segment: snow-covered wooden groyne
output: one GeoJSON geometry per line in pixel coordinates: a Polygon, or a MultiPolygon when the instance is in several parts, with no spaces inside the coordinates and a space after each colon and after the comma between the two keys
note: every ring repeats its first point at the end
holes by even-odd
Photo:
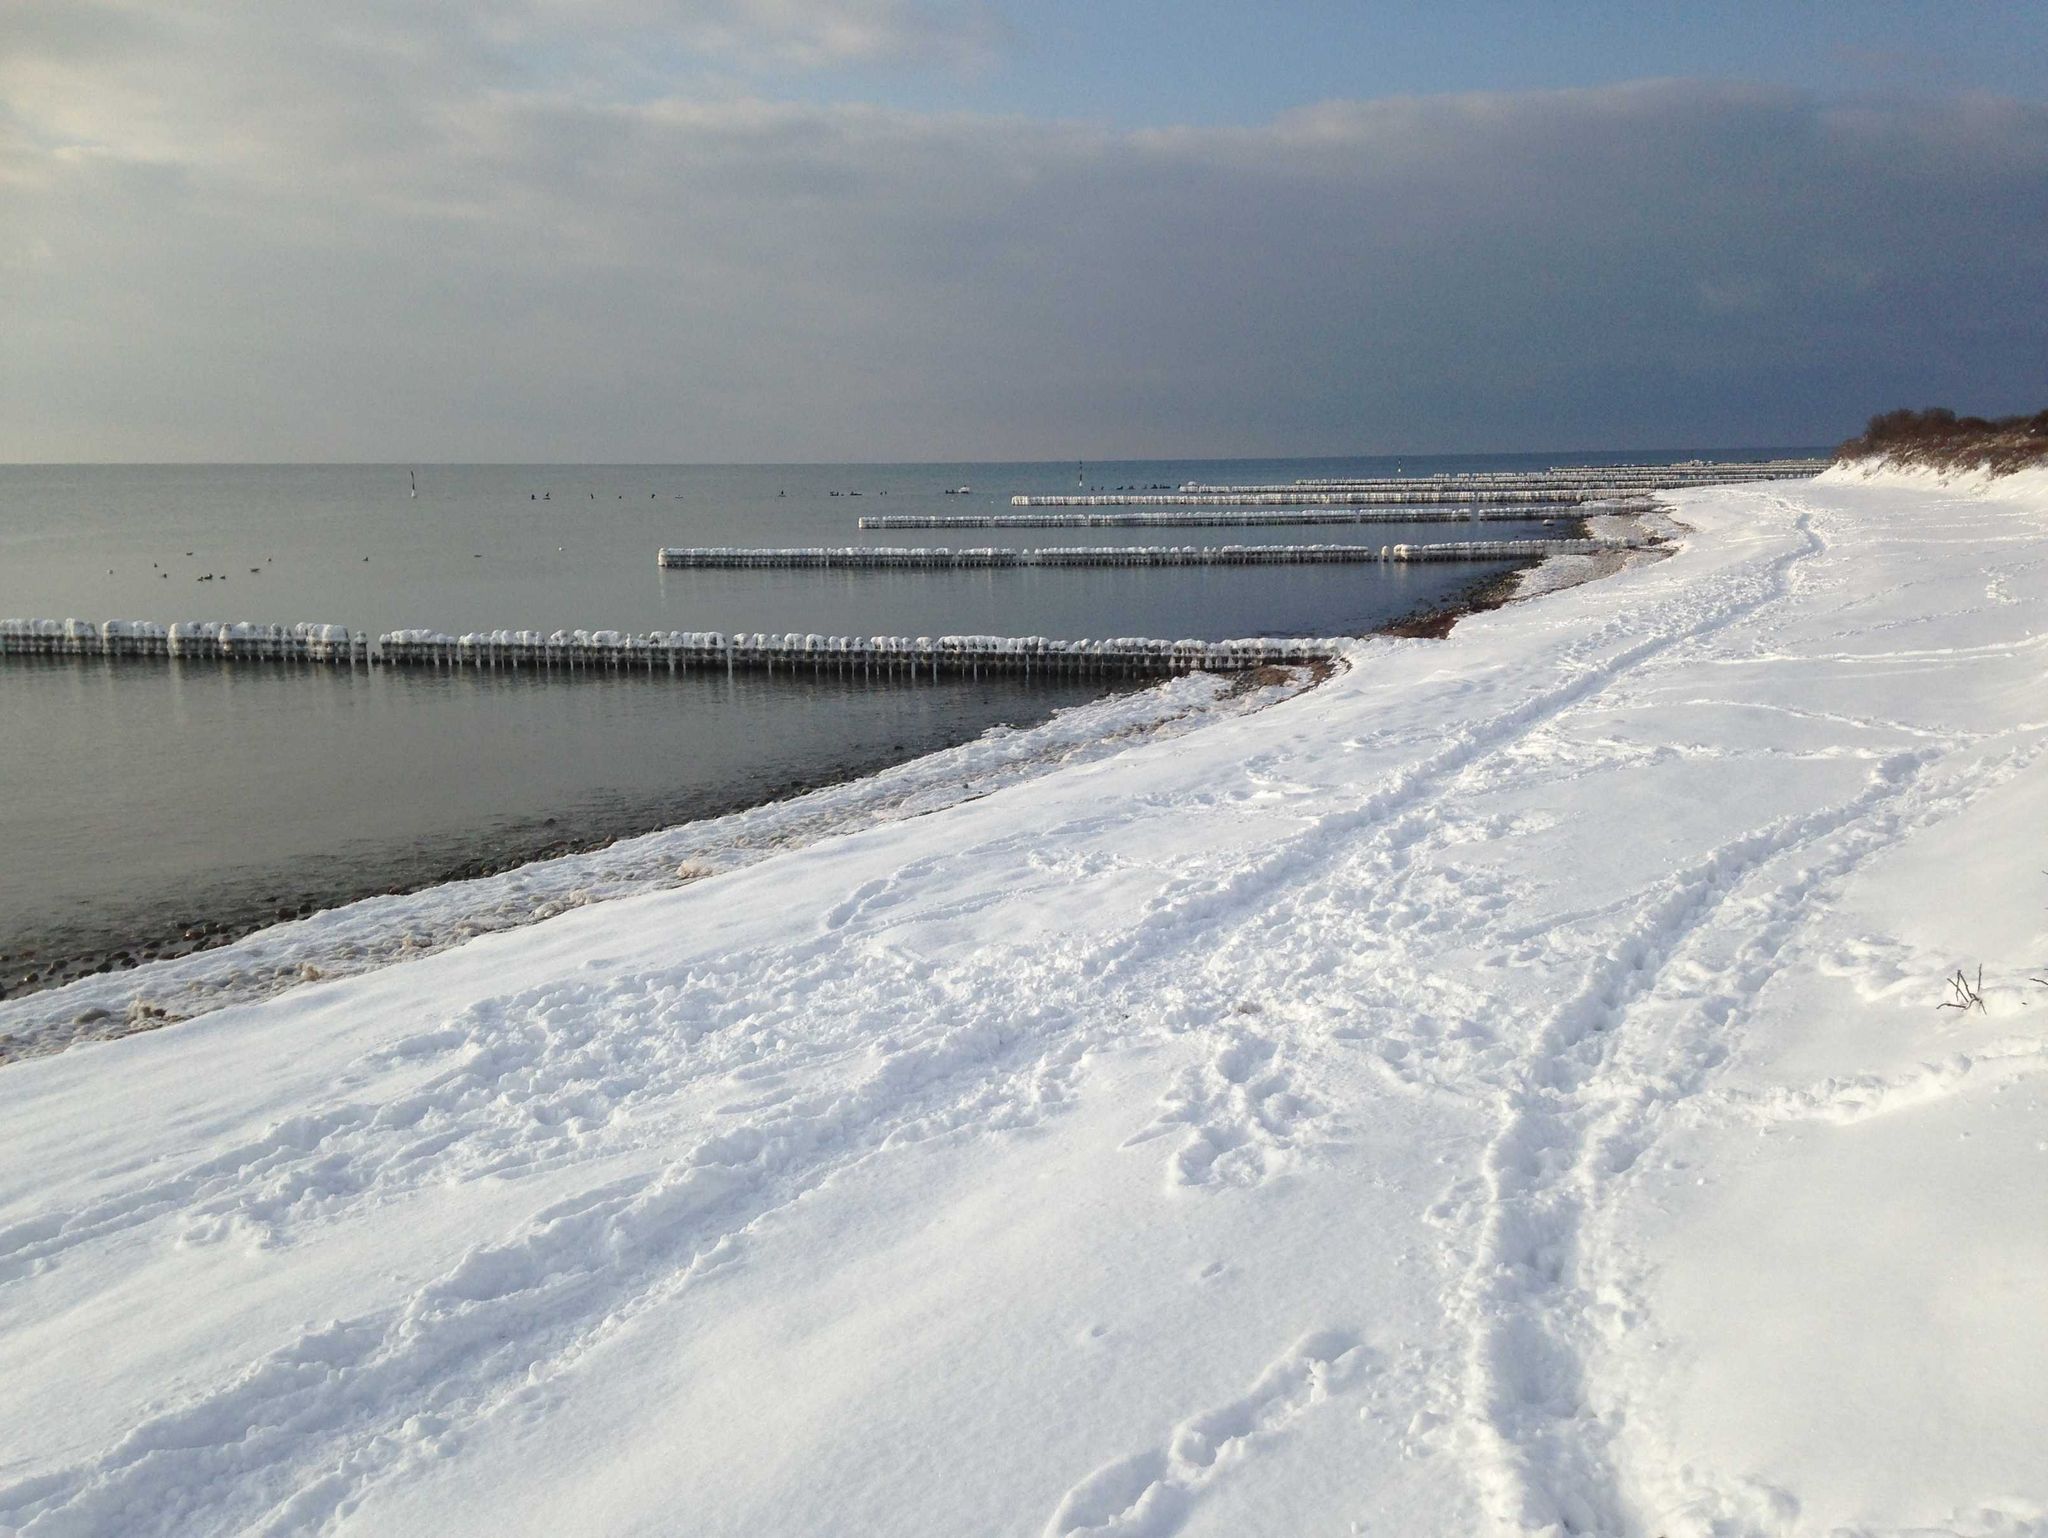
{"type": "Polygon", "coordinates": [[[985,636],[916,637],[662,631],[635,634],[611,630],[500,630],[454,634],[428,629],[396,629],[375,639],[339,626],[262,626],[250,624],[0,619],[0,657],[153,658],[216,662],[282,661],[417,668],[537,669],[571,672],[729,670],[934,675],[952,672],[1004,671],[1059,676],[1168,675],[1199,670],[1228,671],[1326,661],[1339,655],[1342,643],[1328,640],[1268,638],[1216,641],[1121,638],[1086,640],[985,636]]]}
{"type": "Polygon", "coordinates": [[[1529,539],[1382,545],[1350,544],[1240,544],[1205,546],[1058,546],[1031,548],[863,547],[741,548],[737,547],[663,548],[659,553],[660,566],[670,569],[730,569],[943,570],[1042,567],[1165,567],[1356,563],[1446,560],[1475,561],[1537,559],[1554,554],[1582,554],[1636,548],[1643,542],[1632,539],[1529,539]]]}
{"type": "Polygon", "coordinates": [[[1225,492],[1412,488],[1505,487],[1579,489],[1614,487],[1649,490],[1810,477],[1825,469],[1829,461],[1814,459],[1782,459],[1778,460],[1665,465],[1555,466],[1546,469],[1441,473],[1424,476],[1301,478],[1282,484],[1231,484],[1183,483],[1179,490],[1225,492]]]}
{"type": "MultiPolygon", "coordinates": [[[[1761,475],[1689,479],[1620,477],[1556,479],[1541,477],[1508,477],[1493,479],[1444,478],[1422,482],[1399,478],[1306,482],[1241,484],[1188,482],[1163,495],[1200,495],[1223,496],[1260,495],[1295,496],[1333,492],[1414,492],[1423,502],[1425,493],[1452,491],[1512,491],[1573,501],[1584,495],[1608,497],[1700,486],[1736,485],[1791,478],[1784,472],[1761,475]]],[[[1089,493],[1093,495],[1134,495],[1140,493],[1089,493]]]]}
{"type": "Polygon", "coordinates": [[[369,660],[367,634],[331,624],[270,625],[249,622],[187,621],[168,624],[130,620],[92,620],[0,619],[0,655],[143,657],[277,661],[358,662],[369,660]]]}
{"type": "Polygon", "coordinates": [[[456,636],[426,631],[397,631],[380,638],[377,661],[395,666],[681,671],[697,669],[928,674],[989,671],[1068,675],[1171,674],[1195,671],[1229,671],[1327,661],[1339,655],[1342,643],[1324,640],[1273,638],[1215,641],[1126,638],[1083,640],[993,636],[883,637],[707,632],[650,632],[580,631],[500,632],[456,636]]]}
{"type": "Polygon", "coordinates": [[[1561,554],[1581,555],[1631,551],[1656,547],[1658,540],[1639,537],[1619,538],[1578,538],[1400,543],[1383,547],[1383,560],[1394,562],[1529,560],[1561,554]]]}
{"type": "MultiPolygon", "coordinates": [[[[1425,483],[1396,479],[1330,482],[1233,484],[1191,482],[1159,495],[1195,495],[1228,496],[1257,495],[1296,496],[1336,492],[1415,492],[1419,503],[1430,500],[1423,493],[1451,491],[1514,491],[1566,501],[1580,500],[1583,496],[1610,497],[1700,486],[1751,484],[1788,477],[1775,474],[1702,480],[1636,479],[1631,478],[1570,480],[1513,477],[1500,480],[1441,480],[1425,483]]],[[[1143,493],[1088,493],[1092,495],[1135,495],[1143,493]]]]}
{"type": "Polygon", "coordinates": [[[1012,507],[1190,506],[1422,506],[1471,503],[1575,505],[1612,498],[1619,493],[1613,488],[1574,489],[1426,487],[1411,489],[1322,490],[1284,488],[1253,490],[1227,489],[1197,492],[1018,495],[1011,498],[1012,507]]]}
{"type": "Polygon", "coordinates": [[[863,529],[1160,527],[1257,527],[1391,524],[1435,522],[1526,521],[1550,517],[1578,517],[1586,504],[1558,502],[1507,507],[1466,504],[1457,506],[1296,508],[1280,509],[1190,508],[1159,512],[1103,510],[1099,511],[948,514],[886,514],[861,517],[858,526],[863,529]]]}
{"type": "Polygon", "coordinates": [[[1172,492],[1106,492],[1016,496],[1014,506],[1341,505],[1429,505],[1462,503],[1581,503],[1661,490],[1809,477],[1826,467],[1824,461],[1803,459],[1670,465],[1568,466],[1540,470],[1302,479],[1285,483],[1232,484],[1189,482],[1172,492]]]}

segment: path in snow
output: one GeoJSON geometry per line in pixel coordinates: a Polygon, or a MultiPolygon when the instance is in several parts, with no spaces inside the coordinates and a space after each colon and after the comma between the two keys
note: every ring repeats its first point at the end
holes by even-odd
{"type": "Polygon", "coordinates": [[[446,952],[0,1072],[0,1525],[25,1532],[608,1531],[719,1533],[2044,1533],[2048,1329],[2029,1279],[2048,1258],[2043,961],[2048,499],[1822,483],[1681,494],[1692,537],[1671,560],[1463,623],[1447,642],[1368,642],[1349,674],[1292,701],[909,821],[868,827],[673,891],[603,903],[446,952]],[[1986,1011],[1937,1011],[1944,973],[1983,962],[1986,1011]]]}

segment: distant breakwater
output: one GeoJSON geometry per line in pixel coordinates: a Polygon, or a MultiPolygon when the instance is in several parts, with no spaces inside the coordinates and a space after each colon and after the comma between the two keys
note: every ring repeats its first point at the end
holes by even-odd
{"type": "MultiPolygon", "coordinates": [[[[1459,506],[1254,509],[1191,507],[1159,511],[1116,511],[868,515],[858,520],[860,529],[1050,528],[1131,527],[1139,528],[1210,527],[1356,526],[1377,524],[1515,522],[1585,517],[1590,510],[1586,504],[1556,502],[1505,507],[1468,504],[1459,506]]],[[[1626,510],[1629,504],[1617,501],[1614,510],[1626,510]]]]}
{"type": "Polygon", "coordinates": [[[1185,482],[1176,489],[1181,492],[1237,493],[1246,492],[1294,493],[1319,490],[1484,489],[1490,488],[1608,493],[1632,493],[1810,477],[1825,469],[1828,462],[1819,458],[1668,466],[1557,467],[1545,470],[1442,473],[1426,476],[1390,476],[1303,478],[1287,483],[1227,484],[1185,482]]]}
{"type": "Polygon", "coordinates": [[[1447,505],[1452,504],[1504,504],[1568,506],[1613,499],[1618,493],[1614,489],[1584,490],[1513,487],[1425,487],[1394,489],[1333,490],[1290,488],[1252,490],[1231,488],[1193,492],[1149,493],[1071,493],[1012,496],[1012,507],[1091,507],[1114,506],[1153,507],[1200,506],[1230,507],[1447,505]]]}
{"type": "Polygon", "coordinates": [[[1414,506],[1477,504],[1577,505],[1674,489],[1748,484],[1760,481],[1810,477],[1826,467],[1823,460],[1793,459],[1652,466],[1646,465],[1553,467],[1546,470],[1405,476],[1305,479],[1289,483],[1234,484],[1183,483],[1177,491],[1091,491],[1081,487],[1071,494],[1014,496],[1013,507],[1177,506],[1414,506]]]}
{"type": "Polygon", "coordinates": [[[885,547],[881,546],[744,548],[740,547],[663,548],[658,559],[664,569],[905,569],[928,570],[1018,568],[1234,566],[1389,563],[1436,561],[1477,562],[1538,559],[1555,554],[1593,554],[1642,548],[1647,542],[1637,539],[1532,539],[1380,545],[1348,544],[1171,546],[1083,546],[1020,548],[885,547]]]}
{"type": "Polygon", "coordinates": [[[991,671],[1047,676],[1171,675],[1195,671],[1235,671],[1331,661],[1342,652],[1342,642],[1284,638],[1215,641],[1120,638],[1089,640],[983,636],[856,637],[807,634],[502,630],[455,635],[421,628],[387,632],[373,642],[363,633],[325,625],[274,626],[195,621],[166,626],[147,621],[0,620],[0,657],[125,658],[230,663],[284,662],[417,668],[535,669],[574,672],[733,670],[929,675],[991,671]]]}

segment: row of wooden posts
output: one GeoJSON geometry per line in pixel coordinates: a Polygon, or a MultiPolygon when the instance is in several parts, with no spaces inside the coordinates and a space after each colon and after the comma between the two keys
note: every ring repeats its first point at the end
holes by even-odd
{"type": "Polygon", "coordinates": [[[1013,495],[1009,503],[1017,507],[1078,507],[1123,506],[1154,507],[1199,506],[1275,507],[1284,506],[1422,506],[1461,504],[1503,504],[1568,506],[1613,499],[1615,489],[1426,487],[1413,489],[1224,489],[1159,493],[1076,493],[1013,495]]]}
{"type": "Polygon", "coordinates": [[[1183,483],[1180,490],[1285,490],[1301,488],[1360,489],[1377,487],[1508,486],[1626,487],[1647,490],[1744,483],[1761,480],[1811,477],[1828,467],[1828,459],[1788,458],[1767,460],[1666,465],[1556,466],[1541,470],[1438,473],[1425,476],[1302,478],[1283,484],[1256,486],[1183,483]]]}
{"type": "Polygon", "coordinates": [[[664,569],[822,569],[849,570],[910,569],[935,570],[1056,567],[1161,567],[1344,564],[1441,561],[1480,562],[1535,559],[1554,554],[1589,554],[1638,548],[1645,542],[1635,539],[1527,539],[1380,545],[1352,544],[1240,544],[1201,546],[1081,546],[1022,548],[887,547],[881,546],[762,548],[726,547],[663,548],[658,559],[664,569]]]}
{"type": "MultiPolygon", "coordinates": [[[[1558,518],[1576,519],[1588,515],[1588,507],[1570,502],[1505,507],[1474,504],[1401,508],[1375,507],[1262,508],[1198,507],[1159,511],[1110,509],[1086,511],[994,512],[959,514],[892,514],[863,516],[857,525],[864,530],[895,529],[1153,527],[1250,527],[1551,521],[1558,518]]],[[[1632,505],[1617,499],[1616,510],[1632,505]]]]}
{"type": "Polygon", "coordinates": [[[1197,670],[1230,671],[1328,661],[1341,651],[1340,642],[1282,637],[1219,641],[1119,638],[1091,640],[983,636],[877,637],[752,633],[499,630],[458,635],[417,629],[388,632],[372,643],[365,633],[324,625],[271,626],[199,622],[165,626],[145,621],[0,620],[0,656],[157,658],[230,662],[287,661],[343,665],[621,671],[735,670],[911,673],[1012,672],[1054,675],[1171,674],[1197,670]]]}
{"type": "Polygon", "coordinates": [[[1825,468],[1826,461],[1810,459],[1770,460],[1690,464],[1553,467],[1544,470],[1403,476],[1309,478],[1287,483],[1230,484],[1187,482],[1174,492],[1083,492],[1012,497],[1014,506],[1160,506],[1406,505],[1416,507],[1461,503],[1538,503],[1579,504],[1652,491],[1810,477],[1825,468]]]}

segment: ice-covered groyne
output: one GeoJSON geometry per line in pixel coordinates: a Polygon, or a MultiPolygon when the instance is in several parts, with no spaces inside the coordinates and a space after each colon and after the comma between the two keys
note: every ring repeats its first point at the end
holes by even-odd
{"type": "Polygon", "coordinates": [[[340,626],[274,626],[114,621],[0,619],[0,657],[141,657],[228,662],[289,661],[405,667],[524,668],[575,671],[730,669],[928,674],[989,671],[1069,675],[1168,675],[1197,671],[1231,671],[1326,661],[1338,656],[1344,643],[1332,640],[1264,638],[1218,641],[1119,638],[1088,640],[985,636],[912,637],[662,631],[632,634],[613,630],[501,630],[456,634],[426,629],[391,630],[372,641],[340,626]]]}
{"type": "Polygon", "coordinates": [[[1766,480],[1812,477],[1828,463],[1814,458],[1668,465],[1564,466],[1540,470],[1302,479],[1285,483],[1225,484],[1186,482],[1175,492],[1102,492],[1012,497],[1015,506],[1167,506],[1190,505],[1274,506],[1289,504],[1366,505],[1547,502],[1573,504],[1662,490],[1751,483],[1766,480]]]}
{"type": "Polygon", "coordinates": [[[1666,466],[1627,465],[1548,468],[1544,470],[1441,473],[1425,476],[1301,478],[1286,483],[1249,485],[1188,482],[1178,488],[1183,491],[1267,491],[1414,488],[1471,488],[1498,487],[1576,489],[1612,487],[1646,491],[1749,483],[1764,480],[1811,478],[1830,463],[1816,458],[1749,462],[1666,466]]]}
{"type": "Polygon", "coordinates": [[[1419,487],[1351,490],[1289,488],[1221,489],[1164,493],[1077,493],[1012,496],[1012,507],[1185,506],[1422,506],[1471,503],[1574,505],[1611,499],[1620,493],[1617,488],[1419,487]]]}
{"type": "Polygon", "coordinates": [[[369,659],[369,642],[365,633],[330,624],[271,625],[248,622],[186,621],[169,624],[132,620],[93,621],[69,619],[0,619],[0,655],[143,657],[272,661],[359,662],[369,659]]]}
{"type": "Polygon", "coordinates": [[[741,548],[737,547],[665,548],[658,553],[661,567],[672,569],[786,568],[795,569],[977,569],[1031,567],[1137,567],[1338,564],[1428,561],[1485,561],[1535,559],[1554,554],[1594,554],[1642,547],[1647,542],[1636,539],[1526,539],[1380,545],[1352,544],[1304,544],[1185,546],[1081,546],[1028,548],[866,547],[741,548]]]}
{"type": "Polygon", "coordinates": [[[1256,527],[1391,524],[1436,522],[1525,521],[1555,516],[1583,516],[1585,504],[1572,501],[1504,507],[1470,504],[1451,506],[1289,508],[1285,509],[1187,508],[1161,512],[1117,511],[871,515],[858,520],[861,529],[1157,527],[1256,527]]]}
{"type": "Polygon", "coordinates": [[[1329,640],[1266,638],[1218,641],[1123,638],[1080,640],[996,636],[878,637],[677,631],[627,635],[614,631],[496,632],[458,636],[410,629],[380,638],[376,661],[393,666],[668,670],[727,669],[931,674],[988,671],[1070,675],[1148,674],[1165,675],[1197,671],[1231,671],[1326,661],[1339,656],[1343,643],[1329,640]]]}

